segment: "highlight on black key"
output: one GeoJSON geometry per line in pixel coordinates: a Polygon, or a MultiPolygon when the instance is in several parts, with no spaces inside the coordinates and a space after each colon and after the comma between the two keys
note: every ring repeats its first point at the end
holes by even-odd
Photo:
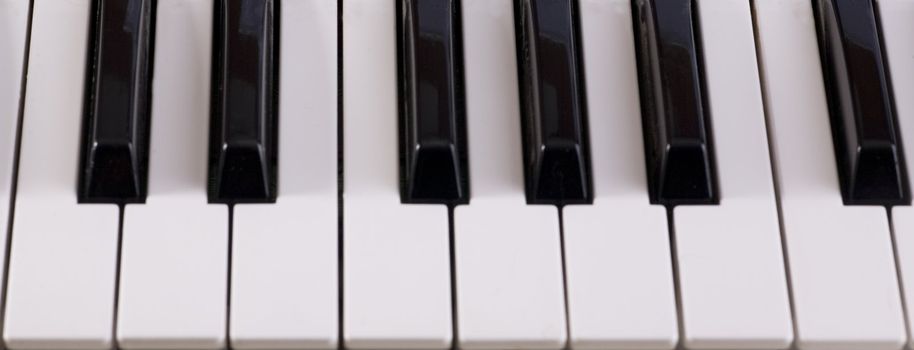
{"type": "Polygon", "coordinates": [[[910,191],[887,62],[884,55],[878,12],[872,0],[813,0],[813,4],[824,82],[828,103],[838,175],[845,204],[854,205],[906,205],[911,203],[910,191]]]}
{"type": "Polygon", "coordinates": [[[469,182],[467,162],[465,99],[460,4],[460,0],[397,0],[397,22],[399,101],[399,140],[401,201],[405,203],[429,203],[452,204],[469,203],[469,182]]]}
{"type": "Polygon", "coordinates": [[[136,203],[145,201],[147,186],[151,88],[153,68],[154,24],[156,0],[96,0],[92,2],[89,49],[87,62],[83,128],[77,196],[80,203],[136,203]]]}
{"type": "MultiPolygon", "coordinates": [[[[252,203],[275,202],[277,192],[278,116],[279,29],[279,0],[215,0],[214,16],[209,164],[209,201],[213,203],[252,203]]],[[[286,150],[292,152],[306,152],[309,150],[286,150]]],[[[302,119],[308,116],[290,116],[302,119]]]]}
{"type": "Polygon", "coordinates": [[[699,21],[693,0],[633,0],[632,6],[646,159],[650,201],[656,204],[671,205],[718,204],[720,195],[718,189],[710,113],[705,92],[703,58],[699,21]]]}
{"type": "Polygon", "coordinates": [[[593,199],[587,121],[580,28],[577,1],[569,0],[516,0],[514,12],[521,114],[525,181],[527,202],[533,204],[550,204],[557,205],[591,203],[593,199]]]}

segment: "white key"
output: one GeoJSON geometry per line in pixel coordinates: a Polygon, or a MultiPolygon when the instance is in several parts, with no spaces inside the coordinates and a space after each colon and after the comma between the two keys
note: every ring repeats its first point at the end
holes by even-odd
{"type": "MultiPolygon", "coordinates": [[[[90,0],[67,1],[37,0],[34,4],[18,185],[11,252],[4,335],[7,346],[14,349],[35,348],[111,348],[115,292],[119,213],[116,205],[77,204],[76,188],[83,115],[83,94],[88,35],[90,0]]],[[[15,23],[5,27],[14,30],[4,34],[4,43],[8,43],[13,53],[3,59],[20,60],[22,49],[13,49],[24,43],[24,24],[29,2],[3,1],[11,12],[1,11],[5,23],[15,23]],[[19,44],[6,41],[18,37],[19,44]]],[[[9,83],[18,84],[20,77],[11,77],[9,83]]]]}
{"type": "Polygon", "coordinates": [[[457,312],[459,347],[465,349],[500,348],[562,348],[567,341],[560,237],[557,208],[545,205],[528,206],[525,199],[522,161],[515,43],[512,0],[467,0],[462,3],[463,9],[469,162],[471,190],[470,205],[456,207],[454,214],[457,312]]]}
{"type": "Polygon", "coordinates": [[[805,0],[768,0],[755,2],[762,78],[765,90],[769,123],[772,127],[773,157],[778,171],[783,225],[795,310],[796,346],[800,349],[899,349],[905,340],[904,324],[887,218],[884,208],[871,206],[844,206],[840,194],[811,3],[805,0]]]}
{"type": "Polygon", "coordinates": [[[121,348],[194,349],[215,349],[225,347],[228,258],[228,211],[225,205],[208,205],[206,195],[206,177],[210,82],[210,59],[213,5],[211,0],[159,0],[156,17],[155,74],[153,85],[149,186],[147,204],[126,205],[124,216],[117,336],[121,348]]]}
{"type": "Polygon", "coordinates": [[[719,205],[679,206],[673,211],[683,328],[683,343],[686,348],[703,349],[781,349],[789,347],[793,340],[791,316],[767,138],[764,110],[760,88],[750,4],[746,1],[718,0],[698,0],[697,6],[702,38],[707,96],[715,146],[721,199],[719,205]]]}
{"type": "Polygon", "coordinates": [[[337,197],[337,2],[322,0],[283,1],[281,15],[281,52],[279,114],[281,125],[279,130],[278,197],[275,204],[258,204],[236,205],[233,216],[233,237],[230,339],[233,349],[263,349],[336,348],[338,332],[337,197]]]}
{"type": "MultiPolygon", "coordinates": [[[[0,56],[0,112],[0,142],[0,228],[8,229],[8,225],[10,197],[12,191],[14,158],[17,141],[18,118],[20,107],[20,99],[22,95],[21,82],[24,75],[24,60],[29,12],[29,0],[5,0],[0,2],[0,22],[8,24],[6,34],[0,37],[0,46],[5,54],[0,56]]],[[[0,249],[5,252],[7,242],[4,236],[0,241],[0,249]]],[[[0,268],[4,268],[5,256],[0,256],[3,260],[0,264],[0,268]]],[[[0,281],[1,290],[5,281],[0,281]]]]}
{"type": "MultiPolygon", "coordinates": [[[[911,19],[914,14],[914,0],[879,0],[877,4],[881,22],[883,49],[890,68],[896,111],[906,157],[906,165],[910,183],[914,169],[914,115],[914,99],[909,98],[914,92],[914,43],[910,42],[908,34],[914,30],[914,23],[911,19]]],[[[896,258],[908,318],[908,348],[914,348],[914,326],[911,322],[911,318],[914,314],[914,266],[914,206],[896,206],[891,209],[894,227],[896,258]]]]}
{"type": "Polygon", "coordinates": [[[648,199],[634,46],[630,0],[584,0],[579,3],[586,80],[594,192],[593,205],[568,206],[564,208],[564,234],[570,339],[572,349],[672,349],[678,342],[678,332],[670,247],[665,208],[651,205],[648,199]]]}
{"type": "Polygon", "coordinates": [[[343,0],[344,143],[343,286],[343,339],[347,348],[440,349],[451,347],[452,329],[448,218],[447,208],[442,205],[405,205],[400,203],[398,169],[396,30],[395,1],[359,0],[343,0]]]}
{"type": "MultiPolygon", "coordinates": [[[[0,131],[0,187],[0,228],[7,229],[10,200],[14,176],[13,169],[17,139],[18,117],[21,103],[22,89],[21,81],[24,76],[24,63],[29,10],[29,0],[0,0],[0,23],[7,23],[5,35],[0,36],[0,52],[5,52],[0,57],[0,131]]],[[[7,243],[5,237],[0,237],[0,251],[5,252],[7,243]]],[[[5,262],[5,253],[0,253],[3,260],[0,264],[0,269],[4,268],[5,262]]],[[[2,290],[4,281],[0,281],[0,290],[2,290]]]]}

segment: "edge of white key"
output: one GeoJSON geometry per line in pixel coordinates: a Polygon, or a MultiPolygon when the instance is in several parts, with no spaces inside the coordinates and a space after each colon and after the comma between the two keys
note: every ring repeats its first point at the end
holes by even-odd
{"type": "Polygon", "coordinates": [[[769,124],[773,129],[773,157],[778,165],[783,231],[786,242],[793,296],[796,333],[795,346],[800,349],[900,349],[906,338],[887,218],[885,208],[870,206],[844,206],[839,191],[813,17],[812,4],[804,0],[770,0],[754,2],[762,69],[766,93],[769,124]],[[809,149],[809,137],[822,148],[809,149]],[[800,119],[797,115],[810,115],[812,119],[800,119]]]}
{"type": "MultiPolygon", "coordinates": [[[[894,264],[885,209],[881,207],[845,207],[830,200],[784,198],[782,202],[783,212],[803,213],[803,215],[785,215],[783,219],[788,253],[790,257],[791,279],[793,287],[796,321],[800,327],[795,341],[797,348],[805,350],[834,349],[900,349],[905,340],[904,329],[897,283],[885,283],[886,275],[869,273],[894,264]],[[844,246],[877,253],[880,259],[873,259],[865,266],[857,267],[846,264],[840,272],[824,266],[839,261],[848,261],[847,250],[829,248],[844,246]],[[807,285],[812,283],[828,285],[830,290],[842,290],[842,293],[821,293],[820,289],[808,290],[807,285]],[[882,241],[866,239],[875,233],[883,233],[886,237],[882,241]],[[857,297],[876,297],[877,302],[860,303],[857,297]],[[886,319],[888,310],[898,310],[895,320],[886,319]],[[823,234],[828,236],[830,245],[824,248],[820,243],[823,234]],[[892,327],[881,327],[873,320],[882,322],[891,321],[892,327]],[[807,319],[807,312],[819,314],[815,319],[807,319]],[[846,283],[846,277],[851,277],[855,283],[846,283]],[[852,319],[846,315],[856,315],[852,319]],[[857,321],[851,324],[847,321],[857,321]]],[[[894,267],[891,271],[891,281],[895,281],[894,267]]],[[[853,259],[854,263],[859,266],[860,259],[853,259]]]]}
{"type": "Polygon", "coordinates": [[[710,349],[786,349],[793,343],[793,328],[769,152],[767,132],[756,58],[752,16],[749,1],[699,0],[695,11],[701,27],[709,29],[701,31],[704,56],[706,95],[714,134],[720,195],[719,205],[701,206],[676,206],[673,215],[677,253],[683,332],[683,345],[687,348],[710,349]]]}
{"type": "Polygon", "coordinates": [[[228,210],[222,205],[208,205],[204,196],[151,198],[142,206],[127,205],[124,216],[117,337],[120,347],[126,349],[207,349],[224,347],[225,341],[228,245],[228,210]],[[189,311],[196,312],[196,317],[184,317],[180,313],[189,311]],[[197,290],[188,290],[186,286],[205,287],[197,290]],[[192,203],[195,198],[200,203],[192,203]]]}
{"type": "Polygon", "coordinates": [[[566,206],[563,214],[567,286],[571,345],[572,349],[672,349],[679,343],[679,337],[666,211],[663,207],[649,205],[644,186],[645,196],[631,200],[617,199],[597,200],[590,206],[566,206]]]}
{"type": "Polygon", "coordinates": [[[116,337],[121,348],[196,349],[221,348],[225,346],[228,267],[228,208],[221,204],[208,204],[206,196],[207,126],[209,119],[210,73],[212,26],[212,0],[158,0],[155,51],[157,66],[153,84],[149,164],[149,189],[146,204],[125,205],[123,221],[120,287],[116,337]]]}
{"type": "Polygon", "coordinates": [[[676,228],[677,254],[684,329],[683,342],[685,347],[691,349],[787,349],[793,342],[793,330],[783,260],[781,256],[780,231],[773,198],[722,200],[717,208],[682,206],[675,208],[674,221],[676,228]]]}
{"type": "Polygon", "coordinates": [[[564,347],[568,341],[558,213],[556,206],[527,205],[524,193],[519,109],[513,12],[511,0],[467,0],[462,3],[464,38],[469,163],[472,198],[469,204],[454,208],[454,240],[458,347],[466,349],[512,348],[551,349],[564,347]]]}
{"type": "Polygon", "coordinates": [[[79,153],[79,134],[82,112],[82,94],[88,33],[89,1],[85,0],[61,3],[36,0],[33,11],[30,59],[25,103],[18,191],[11,249],[7,303],[3,338],[9,348],[104,348],[110,346],[113,320],[118,224],[118,208],[114,205],[78,205],[75,187],[79,153]],[[58,60],[60,56],[71,58],[62,62],[58,60]]]}
{"type": "Polygon", "coordinates": [[[521,197],[475,199],[470,206],[459,206],[454,209],[455,254],[459,335],[461,349],[497,349],[501,348],[556,349],[564,347],[567,341],[563,283],[562,276],[558,210],[553,206],[527,206],[521,197]],[[463,258],[475,256],[499,257],[501,264],[488,265],[485,260],[463,258]],[[487,300],[487,304],[465,302],[470,299],[487,300]],[[525,249],[503,249],[513,245],[522,245],[525,249]],[[537,293],[525,292],[536,289],[537,293]],[[542,261],[547,256],[551,261],[542,261]],[[466,288],[471,284],[477,287],[466,288]]]}
{"type": "Polygon", "coordinates": [[[286,1],[282,5],[281,31],[296,35],[282,35],[281,40],[279,117],[281,121],[280,137],[278,198],[274,204],[240,204],[235,206],[233,216],[233,234],[231,314],[229,336],[231,347],[237,349],[323,349],[336,348],[338,341],[338,276],[337,139],[337,3],[323,0],[286,1]]]}
{"type": "Polygon", "coordinates": [[[346,259],[343,285],[344,315],[343,340],[349,349],[443,349],[451,346],[450,264],[447,226],[440,224],[448,221],[446,208],[439,205],[403,205],[388,196],[346,196],[344,203],[344,256],[356,256],[362,259],[346,259]]]}
{"type": "Polygon", "coordinates": [[[398,159],[396,48],[396,2],[371,0],[343,0],[343,19],[344,166],[343,235],[343,318],[342,342],[350,349],[424,348],[449,349],[453,341],[449,244],[448,209],[442,204],[401,204],[399,192],[398,159]]]}
{"type": "MultiPolygon", "coordinates": [[[[895,97],[896,117],[898,121],[901,136],[906,157],[907,174],[910,182],[914,173],[914,110],[914,99],[906,98],[914,93],[914,45],[907,34],[914,31],[914,0],[878,0],[876,2],[881,24],[884,57],[887,61],[895,97]]],[[[914,315],[914,206],[893,206],[892,215],[896,253],[896,257],[906,309],[908,333],[908,347],[914,350],[914,324],[911,319],[914,315]]]]}
{"type": "Polygon", "coordinates": [[[563,208],[564,237],[570,347],[574,349],[672,349],[679,343],[679,337],[666,209],[649,203],[647,190],[632,20],[630,0],[582,0],[580,4],[581,36],[585,64],[593,178],[595,192],[593,205],[570,205],[563,208]]]}
{"type": "MultiPolygon", "coordinates": [[[[30,2],[29,0],[1,0],[0,5],[0,23],[6,24],[6,35],[0,36],[0,52],[5,52],[0,57],[0,113],[0,167],[0,232],[6,233],[9,229],[10,197],[12,193],[12,186],[15,175],[13,171],[17,138],[18,120],[22,94],[22,80],[25,75],[24,69],[25,52],[30,2]]],[[[7,237],[4,233],[0,239],[0,270],[5,269],[6,259],[7,237]]],[[[5,281],[0,278],[0,290],[5,288],[5,281]]],[[[21,346],[24,339],[19,339],[20,344],[15,344],[21,346]]]]}
{"type": "Polygon", "coordinates": [[[236,206],[234,220],[230,342],[234,349],[261,349],[336,348],[338,329],[337,248],[336,243],[338,224],[337,220],[336,195],[331,196],[315,196],[311,198],[280,198],[274,205],[254,205],[236,206]],[[238,210],[243,208],[246,219],[241,219],[238,210]],[[256,257],[257,262],[247,263],[256,257]]]}

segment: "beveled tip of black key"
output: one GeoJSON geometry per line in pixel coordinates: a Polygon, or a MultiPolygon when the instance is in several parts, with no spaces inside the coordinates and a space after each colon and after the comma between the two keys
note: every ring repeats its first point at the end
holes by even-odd
{"type": "Polygon", "coordinates": [[[460,163],[455,146],[449,142],[432,142],[419,143],[413,153],[409,165],[407,177],[407,188],[403,201],[409,203],[445,203],[465,202],[467,192],[461,180],[461,175],[460,163]]]}
{"type": "Polygon", "coordinates": [[[587,173],[587,166],[583,149],[578,143],[568,142],[548,142],[538,151],[531,172],[532,180],[527,182],[527,200],[529,204],[583,204],[592,203],[592,194],[590,190],[590,183],[587,173]]]}
{"type": "Polygon", "coordinates": [[[716,204],[720,201],[714,184],[711,156],[705,144],[696,142],[689,142],[670,145],[665,152],[662,165],[660,183],[653,202],[666,205],[716,204]]]}
{"type": "Polygon", "coordinates": [[[900,167],[901,163],[897,149],[894,145],[886,143],[863,145],[857,151],[857,156],[856,166],[846,189],[843,194],[845,203],[853,205],[905,205],[910,204],[910,197],[904,182],[904,171],[900,167]]]}
{"type": "Polygon", "coordinates": [[[214,167],[210,168],[210,176],[211,188],[209,192],[209,202],[214,203],[240,203],[275,202],[275,180],[271,176],[272,172],[269,168],[265,150],[260,144],[254,142],[223,144],[214,167]]]}
{"type": "Polygon", "coordinates": [[[145,198],[145,187],[140,175],[141,171],[137,155],[133,147],[123,143],[96,143],[92,148],[86,160],[87,166],[82,178],[80,191],[79,202],[86,203],[134,203],[143,202],[145,198]]]}

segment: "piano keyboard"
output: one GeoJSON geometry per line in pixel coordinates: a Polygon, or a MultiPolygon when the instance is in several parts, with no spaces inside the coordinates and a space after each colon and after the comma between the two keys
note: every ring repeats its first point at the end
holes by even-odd
{"type": "Polygon", "coordinates": [[[0,224],[8,233],[0,236],[0,349],[657,349],[914,350],[914,220],[909,177],[914,167],[914,101],[914,0],[0,0],[0,224]]]}

